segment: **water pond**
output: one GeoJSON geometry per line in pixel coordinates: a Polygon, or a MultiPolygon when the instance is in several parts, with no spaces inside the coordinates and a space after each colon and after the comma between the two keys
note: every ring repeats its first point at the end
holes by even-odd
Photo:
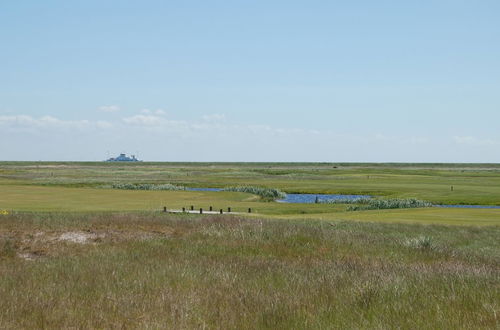
{"type": "Polygon", "coordinates": [[[278,200],[278,202],[287,203],[315,203],[317,198],[319,202],[323,202],[333,200],[340,200],[338,199],[347,200],[355,200],[360,199],[371,198],[371,196],[365,195],[354,195],[332,194],[287,194],[286,198],[282,200],[278,200]]]}
{"type": "MultiPolygon", "coordinates": [[[[324,201],[339,199],[352,199],[369,198],[372,196],[362,195],[352,195],[330,194],[287,194],[286,198],[282,200],[278,200],[277,202],[286,203],[315,203],[317,197],[319,202],[324,201]]],[[[187,190],[194,191],[208,191],[217,192],[223,190],[220,188],[186,188],[187,190]]]]}
{"type": "MultiPolygon", "coordinates": [[[[317,197],[319,202],[323,201],[343,199],[352,199],[350,200],[365,198],[371,198],[371,196],[365,195],[353,195],[331,194],[287,194],[286,198],[282,200],[277,200],[277,202],[286,203],[315,203],[317,197]]],[[[478,209],[500,209],[500,206],[476,205],[435,205],[435,207],[448,208],[455,208],[478,209]]],[[[187,188],[187,190],[194,191],[208,191],[217,192],[223,190],[220,188],[187,188]]]]}

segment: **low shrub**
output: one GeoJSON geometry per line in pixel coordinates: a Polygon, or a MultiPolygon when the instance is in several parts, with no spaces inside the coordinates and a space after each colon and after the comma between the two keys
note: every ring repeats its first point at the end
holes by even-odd
{"type": "Polygon", "coordinates": [[[328,204],[367,204],[370,202],[371,198],[364,197],[360,197],[358,198],[343,198],[326,200],[322,200],[318,201],[321,203],[328,204]]]}
{"type": "Polygon", "coordinates": [[[413,198],[407,199],[371,199],[361,205],[352,205],[348,207],[348,211],[370,210],[385,209],[396,209],[417,208],[428,207],[432,206],[432,203],[425,201],[420,200],[413,198]]]}
{"type": "Polygon", "coordinates": [[[239,192],[249,193],[257,195],[265,199],[273,200],[286,198],[287,194],[277,189],[251,186],[236,186],[234,187],[227,187],[222,189],[222,191],[226,191],[239,192]]]}
{"type": "Polygon", "coordinates": [[[149,190],[158,191],[162,190],[169,191],[173,191],[186,190],[186,188],[182,186],[178,186],[171,184],[143,184],[123,183],[114,183],[114,184],[107,186],[102,186],[102,188],[120,189],[127,190],[149,190]]]}
{"type": "Polygon", "coordinates": [[[435,248],[434,244],[432,241],[431,237],[427,236],[420,236],[420,237],[408,239],[404,242],[404,245],[408,247],[417,249],[426,250],[430,250],[435,248]]]}

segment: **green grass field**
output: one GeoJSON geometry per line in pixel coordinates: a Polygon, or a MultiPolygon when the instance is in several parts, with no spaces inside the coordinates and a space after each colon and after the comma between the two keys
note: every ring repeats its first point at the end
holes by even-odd
{"type": "Polygon", "coordinates": [[[117,182],[130,183],[170,183],[191,187],[223,187],[235,185],[254,185],[280,189],[286,192],[370,194],[375,196],[404,198],[413,197],[439,204],[463,204],[500,205],[500,165],[488,164],[316,164],[218,163],[214,164],[196,163],[136,163],[130,164],[96,163],[5,163],[0,163],[0,209],[24,211],[150,211],[159,210],[166,206],[171,209],[193,206],[206,209],[210,206],[217,210],[230,207],[237,212],[245,212],[250,207],[256,214],[296,218],[402,222],[485,225],[500,224],[500,210],[455,210],[434,208],[426,210],[405,210],[397,212],[345,212],[345,207],[337,205],[287,204],[261,201],[258,197],[249,194],[222,192],[158,191],[127,191],[98,188],[104,185],[117,182]]]}
{"type": "Polygon", "coordinates": [[[241,184],[277,188],[287,192],[368,194],[383,198],[417,198],[435,203],[500,205],[500,164],[228,164],[139,163],[135,164],[2,162],[0,168],[0,328],[95,328],[322,329],[500,329],[500,209],[457,209],[435,208],[347,211],[347,204],[289,204],[265,201],[255,195],[235,192],[153,191],[105,189],[101,186],[117,183],[175,184],[191,187],[223,187],[241,184]],[[242,215],[195,215],[162,213],[163,207],[178,209],[192,205],[196,208],[232,209],[242,215]],[[252,214],[244,213],[252,207],[252,214]]]}

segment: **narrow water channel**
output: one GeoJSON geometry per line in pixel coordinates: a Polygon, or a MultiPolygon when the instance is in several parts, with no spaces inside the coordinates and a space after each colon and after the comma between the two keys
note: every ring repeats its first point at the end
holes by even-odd
{"type": "MultiPolygon", "coordinates": [[[[316,199],[319,202],[323,202],[331,200],[346,199],[350,200],[370,198],[372,197],[368,195],[354,195],[332,194],[287,194],[286,198],[282,200],[277,200],[277,202],[284,203],[316,203],[316,199]]],[[[480,205],[434,205],[435,207],[448,208],[456,208],[479,209],[500,209],[500,206],[480,205]]],[[[192,191],[205,191],[218,192],[223,190],[220,188],[186,188],[187,190],[192,191]]]]}

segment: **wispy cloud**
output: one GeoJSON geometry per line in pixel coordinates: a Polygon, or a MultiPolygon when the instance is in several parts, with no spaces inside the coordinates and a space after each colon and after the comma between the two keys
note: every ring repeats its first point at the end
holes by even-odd
{"type": "Polygon", "coordinates": [[[139,112],[142,114],[145,114],[150,115],[148,114],[153,114],[161,116],[166,115],[166,111],[162,109],[151,110],[149,109],[143,109],[139,112]]]}
{"type": "Polygon", "coordinates": [[[223,114],[211,114],[202,116],[203,121],[212,122],[225,122],[226,120],[226,116],[223,114]]]}
{"type": "Polygon", "coordinates": [[[498,141],[491,139],[480,138],[472,136],[454,136],[453,139],[456,144],[468,146],[491,146],[500,145],[500,141],[498,141]]]}
{"type": "Polygon", "coordinates": [[[150,114],[138,114],[140,115],[135,115],[128,117],[122,118],[123,123],[131,125],[140,126],[156,126],[167,125],[172,123],[172,121],[170,121],[164,117],[156,115],[150,114]]]}
{"type": "Polygon", "coordinates": [[[34,117],[27,115],[14,115],[12,116],[0,116],[0,126],[2,126],[6,129],[31,128],[38,128],[43,129],[47,128],[54,129],[73,129],[77,128],[82,129],[92,127],[104,127],[112,124],[104,121],[76,120],[65,120],[50,116],[34,117]]]}
{"type": "MultiPolygon", "coordinates": [[[[134,115],[126,116],[112,120],[66,120],[52,116],[6,115],[0,116],[0,146],[6,155],[11,154],[12,159],[24,159],[50,157],[51,153],[59,152],[59,159],[79,159],[93,153],[98,160],[105,150],[139,150],[146,160],[152,160],[261,161],[462,161],[463,150],[472,150],[479,152],[489,146],[500,144],[497,140],[467,136],[456,136],[451,139],[456,148],[449,148],[450,138],[434,139],[422,136],[380,134],[342,134],[329,130],[316,130],[235,123],[222,114],[208,114],[196,120],[184,120],[172,119],[163,112],[155,110],[143,110],[134,115]],[[46,153],[35,156],[37,152],[44,148],[46,153]]],[[[496,161],[489,156],[472,161],[496,161]]]]}
{"type": "Polygon", "coordinates": [[[121,110],[121,108],[117,105],[103,105],[105,106],[100,106],[99,109],[100,110],[104,112],[117,112],[121,110]]]}

